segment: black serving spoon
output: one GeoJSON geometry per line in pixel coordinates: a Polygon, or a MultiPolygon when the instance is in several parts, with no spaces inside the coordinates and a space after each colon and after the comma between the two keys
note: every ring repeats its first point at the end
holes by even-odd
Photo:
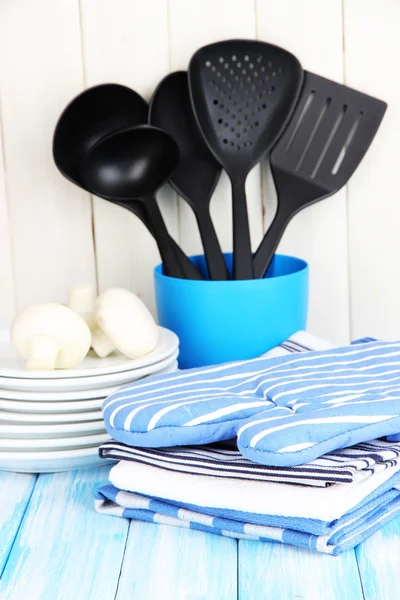
{"type": "Polygon", "coordinates": [[[150,219],[156,240],[166,272],[169,276],[181,278],[202,279],[202,276],[185,254],[185,262],[179,263],[170,242],[170,237],[154,194],[169,178],[179,160],[179,150],[173,139],[162,130],[146,124],[121,131],[103,138],[89,151],[80,168],[80,175],[86,189],[103,198],[118,203],[122,201],[126,203],[139,201],[143,203],[146,213],[150,219]]]}
{"type": "Polygon", "coordinates": [[[149,120],[151,124],[161,128],[170,134],[178,145],[180,154],[179,164],[174,170],[168,182],[182,198],[191,206],[196,218],[205,254],[209,276],[213,280],[229,280],[229,274],[210,214],[210,202],[221,172],[221,167],[208,148],[198,127],[191,104],[188,85],[188,76],[186,71],[179,71],[170,74],[163,79],[156,89],[150,102],[149,120]]]}

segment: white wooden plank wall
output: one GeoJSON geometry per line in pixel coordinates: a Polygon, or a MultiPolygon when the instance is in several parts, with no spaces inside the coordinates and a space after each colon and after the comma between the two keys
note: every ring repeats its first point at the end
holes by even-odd
{"type": "MultiPolygon", "coordinates": [[[[370,152],[347,188],[331,198],[300,213],[289,226],[279,250],[306,258],[311,267],[310,330],[338,344],[364,334],[389,337],[400,337],[400,286],[397,267],[400,263],[400,203],[397,199],[400,100],[396,58],[400,50],[398,31],[400,8],[399,0],[331,0],[325,3],[318,0],[115,0],[0,0],[0,318],[5,321],[27,305],[46,300],[65,301],[68,284],[97,280],[100,291],[118,284],[139,293],[154,312],[152,269],[159,259],[156,245],[144,227],[132,214],[90,196],[63,179],[53,164],[51,152],[52,133],[59,114],[69,100],[86,87],[105,82],[117,82],[132,87],[149,99],[157,82],[171,70],[185,69],[192,53],[203,44],[230,37],[256,38],[282,45],[297,55],[305,68],[350,85],[389,101],[389,110],[370,152]]],[[[247,182],[252,243],[256,247],[275,210],[276,199],[267,164],[252,171],[247,182]]],[[[158,195],[170,231],[188,253],[200,252],[200,241],[191,210],[167,188],[158,195]]],[[[212,213],[224,250],[231,249],[230,183],[223,174],[212,202],[212,213]]]]}

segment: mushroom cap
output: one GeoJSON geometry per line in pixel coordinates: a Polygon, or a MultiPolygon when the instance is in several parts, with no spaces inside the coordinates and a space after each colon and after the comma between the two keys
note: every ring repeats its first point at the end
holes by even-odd
{"type": "Polygon", "coordinates": [[[35,338],[47,338],[56,344],[59,349],[54,368],[71,368],[83,360],[89,351],[91,343],[91,333],[89,328],[82,317],[67,307],[56,303],[46,303],[27,308],[14,320],[11,330],[11,340],[18,353],[27,360],[31,358],[31,344],[35,338]]]}
{"type": "Polygon", "coordinates": [[[131,359],[139,358],[151,352],[156,347],[158,340],[158,329],[155,321],[150,312],[142,301],[134,294],[126,289],[118,288],[111,288],[97,298],[95,305],[95,314],[99,328],[112,340],[119,351],[131,359]]]}

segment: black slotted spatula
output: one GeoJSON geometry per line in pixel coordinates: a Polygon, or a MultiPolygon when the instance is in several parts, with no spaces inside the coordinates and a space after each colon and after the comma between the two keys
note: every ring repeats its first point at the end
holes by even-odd
{"type": "Polygon", "coordinates": [[[334,194],[347,183],[367,151],[379,127],[387,107],[385,102],[309,72],[304,72],[304,82],[299,101],[287,128],[272,152],[270,158],[271,168],[278,196],[278,209],[270,226],[254,256],[253,263],[255,278],[262,278],[266,273],[282,235],[291,218],[305,207],[334,194]]]}
{"type": "Polygon", "coordinates": [[[267,43],[250,40],[228,40],[203,47],[194,54],[189,65],[189,83],[192,105],[199,127],[210,149],[229,176],[232,188],[233,226],[233,279],[251,279],[253,275],[252,256],[245,188],[245,181],[250,171],[271,149],[282,133],[296,104],[301,87],[303,71],[295,56],[283,49],[267,43]]]}

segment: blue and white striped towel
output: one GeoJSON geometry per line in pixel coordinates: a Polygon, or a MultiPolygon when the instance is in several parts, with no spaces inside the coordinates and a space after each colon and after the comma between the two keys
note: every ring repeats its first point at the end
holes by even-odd
{"type": "MultiPolygon", "coordinates": [[[[277,542],[303,547],[329,554],[336,555],[357,545],[392,519],[400,514],[400,490],[397,486],[400,478],[400,473],[396,473],[384,483],[341,517],[328,522],[307,518],[286,518],[273,515],[269,516],[226,509],[208,507],[162,499],[120,489],[114,485],[103,486],[97,492],[95,498],[95,508],[99,513],[168,525],[189,528],[235,538],[277,542]]],[[[285,484],[262,484],[291,488],[293,513],[296,514],[296,487],[285,484]]],[[[311,492],[327,492],[332,488],[318,489],[313,488],[311,492]]],[[[348,488],[348,486],[336,485],[333,488],[348,488]]],[[[373,475],[368,481],[381,475],[373,475]]]]}
{"type": "MultiPolygon", "coordinates": [[[[256,359],[156,376],[139,383],[130,384],[104,400],[103,409],[106,428],[114,439],[133,446],[160,447],[203,444],[237,437],[239,450],[249,459],[267,465],[285,466],[298,465],[309,462],[330,451],[384,436],[392,436],[400,432],[400,342],[365,341],[361,344],[284,356],[267,355],[256,359]]],[[[306,334],[301,332],[291,339],[295,341],[306,334]]]]}

